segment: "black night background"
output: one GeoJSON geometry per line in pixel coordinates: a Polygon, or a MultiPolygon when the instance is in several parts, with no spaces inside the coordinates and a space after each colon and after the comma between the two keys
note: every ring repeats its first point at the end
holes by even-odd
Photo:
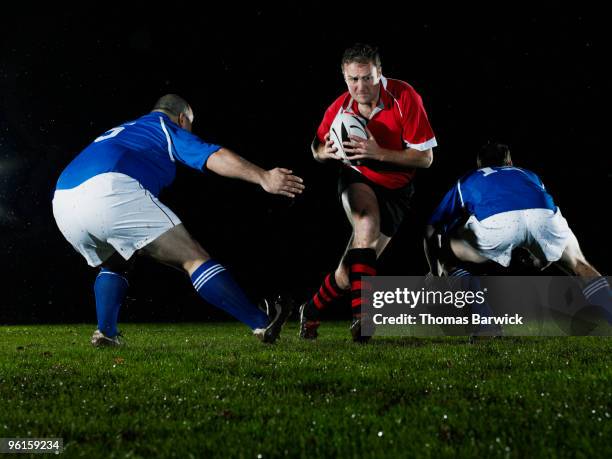
{"type": "MultiPolygon", "coordinates": [[[[107,129],[148,112],[158,97],[172,91],[188,99],[195,113],[194,133],[206,140],[226,146],[263,167],[286,166],[305,179],[307,191],[294,202],[270,196],[256,186],[179,168],[175,183],[160,196],[212,256],[229,267],[254,300],[280,291],[302,301],[314,292],[325,273],[335,266],[349,237],[350,229],[336,196],[336,169],[314,162],[308,147],[325,109],[345,88],[338,63],[344,48],[360,40],[380,46],[384,75],[408,81],[421,94],[439,144],[431,169],[418,171],[413,211],[381,259],[380,275],[423,275],[427,270],[420,237],[427,216],[454,181],[475,166],[475,151],[488,139],[509,143],[515,164],[538,173],[579,239],[587,259],[604,274],[611,274],[607,220],[611,176],[608,145],[609,37],[597,13],[555,9],[539,15],[521,10],[445,19],[407,9],[382,11],[383,5],[371,5],[362,25],[345,15],[327,15],[323,9],[295,7],[246,7],[240,11],[193,13],[186,11],[152,17],[125,15],[109,7],[102,11],[3,16],[0,20],[0,242],[0,323],[96,322],[92,285],[96,272],[64,241],[51,214],[51,197],[58,174],[81,149],[107,129]]],[[[182,273],[140,258],[131,279],[128,304],[122,309],[120,321],[198,321],[226,317],[201,301],[182,273]]]]}

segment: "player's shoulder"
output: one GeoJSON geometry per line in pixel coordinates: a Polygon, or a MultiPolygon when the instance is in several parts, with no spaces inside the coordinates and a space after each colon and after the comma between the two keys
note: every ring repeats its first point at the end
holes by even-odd
{"type": "Polygon", "coordinates": [[[528,169],[513,166],[514,168],[527,176],[533,180],[538,183],[541,183],[542,181],[538,174],[528,169]]]}
{"type": "Polygon", "coordinates": [[[165,114],[158,112],[149,112],[136,118],[123,122],[120,126],[126,127],[130,126],[137,125],[144,127],[150,127],[156,125],[160,125],[160,115],[164,117],[162,117],[166,123],[170,120],[165,114]]]}
{"type": "Polygon", "coordinates": [[[537,176],[537,174],[529,169],[524,168],[515,166],[514,165],[512,166],[508,166],[514,169],[518,170],[524,173],[529,175],[533,175],[537,176]]]}
{"type": "Polygon", "coordinates": [[[383,84],[387,92],[389,92],[394,98],[399,99],[407,99],[420,98],[420,96],[413,86],[407,82],[402,80],[384,77],[383,84]]]}
{"type": "Polygon", "coordinates": [[[527,169],[513,165],[503,165],[505,166],[501,166],[493,167],[492,169],[500,171],[505,171],[514,172],[515,174],[524,175],[529,177],[533,177],[538,178],[538,175],[534,172],[528,169],[527,169]]]}
{"type": "Polygon", "coordinates": [[[383,84],[385,84],[388,91],[389,90],[406,91],[415,90],[408,82],[401,80],[393,78],[386,77],[382,77],[383,79],[383,84]]]}
{"type": "Polygon", "coordinates": [[[477,181],[482,180],[487,183],[491,182],[491,180],[499,179],[500,180],[520,180],[526,177],[531,180],[537,183],[541,182],[540,178],[537,174],[530,170],[522,168],[513,165],[511,166],[504,166],[484,167],[479,169],[475,169],[464,176],[460,180],[462,184],[469,181],[477,181]],[[503,174],[498,174],[495,172],[503,172],[503,174]]]}
{"type": "Polygon", "coordinates": [[[170,125],[175,124],[167,114],[159,111],[152,111],[141,116],[138,120],[154,122],[159,124],[162,119],[165,125],[170,125]]]}
{"type": "Polygon", "coordinates": [[[167,118],[168,117],[164,113],[152,111],[144,114],[137,118],[132,120],[132,122],[143,121],[155,120],[158,121],[160,116],[167,118]]]}

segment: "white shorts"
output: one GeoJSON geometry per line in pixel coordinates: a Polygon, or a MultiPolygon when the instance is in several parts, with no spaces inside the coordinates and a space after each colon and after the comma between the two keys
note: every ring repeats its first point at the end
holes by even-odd
{"type": "Polygon", "coordinates": [[[111,172],[95,176],[74,188],[66,190],[56,190],[53,200],[53,213],[59,229],[68,241],[86,260],[90,266],[98,266],[108,259],[114,252],[118,252],[127,261],[135,251],[142,248],[168,230],[181,223],[180,219],[136,180],[124,174],[111,172]]]}
{"type": "Polygon", "coordinates": [[[529,209],[505,212],[493,215],[479,222],[473,214],[459,231],[459,236],[470,244],[481,255],[500,264],[505,267],[509,266],[513,250],[520,247],[528,250],[539,260],[543,262],[553,262],[560,259],[565,248],[571,231],[566,220],[561,214],[560,209],[555,212],[548,209],[529,209]]]}

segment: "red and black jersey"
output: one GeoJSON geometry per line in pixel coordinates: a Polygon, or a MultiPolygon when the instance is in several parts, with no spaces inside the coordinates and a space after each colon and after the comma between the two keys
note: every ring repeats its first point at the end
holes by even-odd
{"type": "MultiPolygon", "coordinates": [[[[381,77],[379,103],[367,121],[367,126],[379,145],[384,148],[392,150],[403,150],[407,148],[412,148],[422,151],[435,147],[437,143],[420,96],[407,82],[381,77]]],[[[409,183],[415,175],[415,168],[400,168],[396,166],[370,162],[361,165],[351,166],[370,180],[386,188],[395,189],[402,187],[409,183]]],[[[320,142],[324,144],[324,137],[329,131],[332,123],[339,112],[343,110],[360,115],[357,102],[353,100],[348,91],[335,100],[326,111],[317,131],[317,136],[320,142]]]]}

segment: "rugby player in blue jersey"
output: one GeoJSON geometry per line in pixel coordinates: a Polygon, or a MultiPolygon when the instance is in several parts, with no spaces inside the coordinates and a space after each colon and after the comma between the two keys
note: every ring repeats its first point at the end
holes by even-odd
{"type": "Polygon", "coordinates": [[[60,230],[69,243],[84,257],[90,266],[101,268],[94,285],[98,326],[90,340],[94,346],[119,344],[117,325],[118,313],[128,288],[127,271],[135,252],[182,270],[188,274],[195,289],[204,300],[229,313],[250,327],[257,338],[266,343],[275,342],[290,311],[290,306],[276,303],[265,313],[249,301],[227,270],[213,259],[188,232],[177,216],[158,199],[159,192],[174,181],[177,162],[200,171],[209,170],[222,176],[244,180],[261,186],[266,192],[293,198],[304,190],[303,180],[282,167],[264,170],[226,148],[206,142],[190,132],[195,117],[190,105],[181,97],[170,93],[160,98],[151,112],[137,119],[113,128],[97,138],[68,165],[59,177],[53,199],[53,214],[60,230]]]}
{"type": "Polygon", "coordinates": [[[612,317],[612,297],[609,283],[586,259],[581,250],[577,239],[538,176],[531,171],[513,166],[509,148],[504,144],[490,143],[483,147],[477,157],[477,169],[461,178],[447,193],[431,217],[426,231],[425,250],[432,273],[436,275],[469,276],[470,272],[464,263],[481,263],[494,262],[504,267],[509,266],[514,248],[522,248],[527,250],[534,266],[543,269],[554,263],[567,273],[579,277],[584,295],[591,304],[600,306],[606,310],[609,322],[612,317]]]}

